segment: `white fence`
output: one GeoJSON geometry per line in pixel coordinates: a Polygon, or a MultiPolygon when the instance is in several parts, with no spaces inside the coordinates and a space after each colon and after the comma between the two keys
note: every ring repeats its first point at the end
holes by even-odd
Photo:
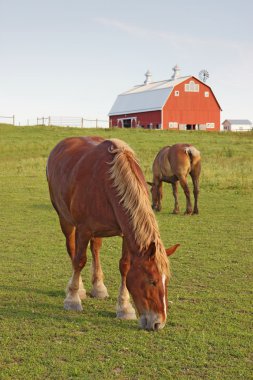
{"type": "Polygon", "coordinates": [[[37,118],[37,125],[57,126],[68,127],[92,128],[108,128],[109,126],[109,121],[107,120],[95,119],[86,119],[82,117],[72,117],[52,116],[48,116],[50,117],[45,117],[37,118]]]}
{"type": "Polygon", "coordinates": [[[12,124],[15,125],[15,117],[14,115],[12,116],[0,116],[0,123],[8,124],[12,124]]]}

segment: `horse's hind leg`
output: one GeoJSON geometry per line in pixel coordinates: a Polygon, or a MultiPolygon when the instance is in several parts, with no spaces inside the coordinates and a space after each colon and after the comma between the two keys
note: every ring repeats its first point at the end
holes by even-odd
{"type": "Polygon", "coordinates": [[[190,196],[190,192],[189,187],[187,182],[186,177],[179,177],[180,184],[184,191],[186,198],[186,209],[185,214],[192,214],[192,206],[190,196]]]}
{"type": "Polygon", "coordinates": [[[80,275],[82,270],[86,263],[87,259],[87,254],[86,254],[88,243],[90,239],[90,236],[88,236],[83,232],[81,228],[77,228],[75,234],[75,254],[72,259],[73,273],[72,277],[68,285],[68,290],[67,295],[64,301],[64,309],[69,310],[81,311],[82,309],[81,300],[79,294],[80,275]]]}
{"type": "MultiPolygon", "coordinates": [[[[59,217],[61,227],[62,231],[65,236],[66,240],[66,245],[67,251],[72,261],[75,255],[75,227],[66,222],[62,217],[59,217]]],[[[79,296],[82,300],[86,298],[86,292],[84,288],[81,276],[80,275],[79,282],[79,288],[78,292],[79,296]]],[[[68,293],[69,287],[71,280],[70,280],[67,286],[66,290],[66,294],[68,293]]]]}
{"type": "Polygon", "coordinates": [[[198,214],[198,203],[199,185],[199,179],[201,171],[201,161],[199,160],[194,166],[191,171],[190,174],[192,178],[193,185],[194,201],[195,199],[194,206],[194,214],[198,214]]]}
{"type": "Polygon", "coordinates": [[[123,319],[136,319],[136,316],[135,311],[130,301],[129,293],[126,286],[126,277],[128,272],[130,268],[130,254],[125,240],[123,237],[122,259],[121,257],[119,266],[121,274],[121,278],[122,280],[118,298],[117,309],[117,317],[123,319]]]}
{"type": "Polygon", "coordinates": [[[174,207],[173,214],[178,214],[179,212],[178,194],[178,181],[176,181],[172,183],[173,194],[175,203],[174,202],[174,207]]]}
{"type": "Polygon", "coordinates": [[[100,262],[99,253],[100,255],[100,249],[102,245],[102,239],[100,238],[92,238],[90,242],[90,246],[93,260],[92,261],[92,281],[93,287],[91,291],[91,295],[96,298],[103,299],[109,296],[106,288],[103,281],[103,274],[100,262]]]}
{"type": "Polygon", "coordinates": [[[198,202],[199,186],[199,178],[195,174],[191,173],[190,174],[192,178],[193,186],[194,202],[194,208],[193,212],[194,214],[198,214],[199,213],[198,208],[198,202]]]}

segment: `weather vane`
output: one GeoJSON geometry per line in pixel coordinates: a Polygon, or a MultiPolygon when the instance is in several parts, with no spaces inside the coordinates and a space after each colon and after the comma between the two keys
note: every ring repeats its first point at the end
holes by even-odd
{"type": "Polygon", "coordinates": [[[209,74],[207,70],[204,69],[200,71],[199,74],[199,79],[204,82],[206,82],[209,77],[209,74]]]}

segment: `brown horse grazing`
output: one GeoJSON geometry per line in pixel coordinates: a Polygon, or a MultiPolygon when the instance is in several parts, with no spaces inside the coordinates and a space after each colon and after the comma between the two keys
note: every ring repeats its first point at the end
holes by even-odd
{"type": "Polygon", "coordinates": [[[102,238],[119,235],[123,237],[122,256],[119,266],[122,278],[117,307],[117,317],[125,319],[135,319],[136,315],[129,298],[129,291],[139,314],[142,328],[149,330],[157,330],[163,328],[166,322],[167,306],[167,286],[170,272],[167,256],[173,253],[177,249],[178,244],[167,250],[163,246],[155,217],[149,202],[147,186],[142,172],[136,160],[134,152],[122,141],[116,139],[106,140],[99,137],[81,137],[64,139],[53,150],[48,158],[47,169],[47,176],[51,200],[54,207],[58,214],[62,231],[66,238],[66,247],[72,261],[73,274],[67,288],[67,295],[64,302],[64,309],[82,311],[81,300],[87,296],[80,276],[87,259],[86,252],[89,241],[92,254],[92,287],[91,295],[98,298],[107,298],[108,293],[103,281],[103,272],[100,264],[99,253],[102,243],[102,238]]]}
{"type": "Polygon", "coordinates": [[[153,173],[153,182],[147,182],[151,185],[152,203],[152,208],[157,211],[161,211],[162,189],[162,182],[172,183],[173,193],[175,201],[173,213],[175,214],[179,213],[178,192],[178,181],[183,188],[186,198],[186,209],[185,214],[198,214],[199,177],[201,170],[201,161],[200,152],[193,146],[189,144],[177,144],[165,147],[160,150],[154,160],[152,169],[153,173]],[[193,211],[190,196],[190,192],[186,178],[189,173],[193,181],[194,205],[193,211]]]}

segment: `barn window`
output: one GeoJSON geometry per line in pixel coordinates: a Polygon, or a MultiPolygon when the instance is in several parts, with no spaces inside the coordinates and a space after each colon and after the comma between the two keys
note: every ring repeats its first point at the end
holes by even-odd
{"type": "Polygon", "coordinates": [[[199,84],[198,84],[193,81],[191,81],[187,84],[185,84],[185,92],[199,92],[199,84]]]}
{"type": "Polygon", "coordinates": [[[179,91],[175,91],[175,96],[179,96],[179,91]]]}
{"type": "Polygon", "coordinates": [[[178,128],[178,123],[176,122],[169,122],[169,128],[178,128]]]}
{"type": "Polygon", "coordinates": [[[205,91],[204,95],[206,96],[204,97],[209,97],[209,91],[205,91]]]}
{"type": "Polygon", "coordinates": [[[215,128],[215,123],[206,123],[206,127],[209,128],[215,128]]]}

